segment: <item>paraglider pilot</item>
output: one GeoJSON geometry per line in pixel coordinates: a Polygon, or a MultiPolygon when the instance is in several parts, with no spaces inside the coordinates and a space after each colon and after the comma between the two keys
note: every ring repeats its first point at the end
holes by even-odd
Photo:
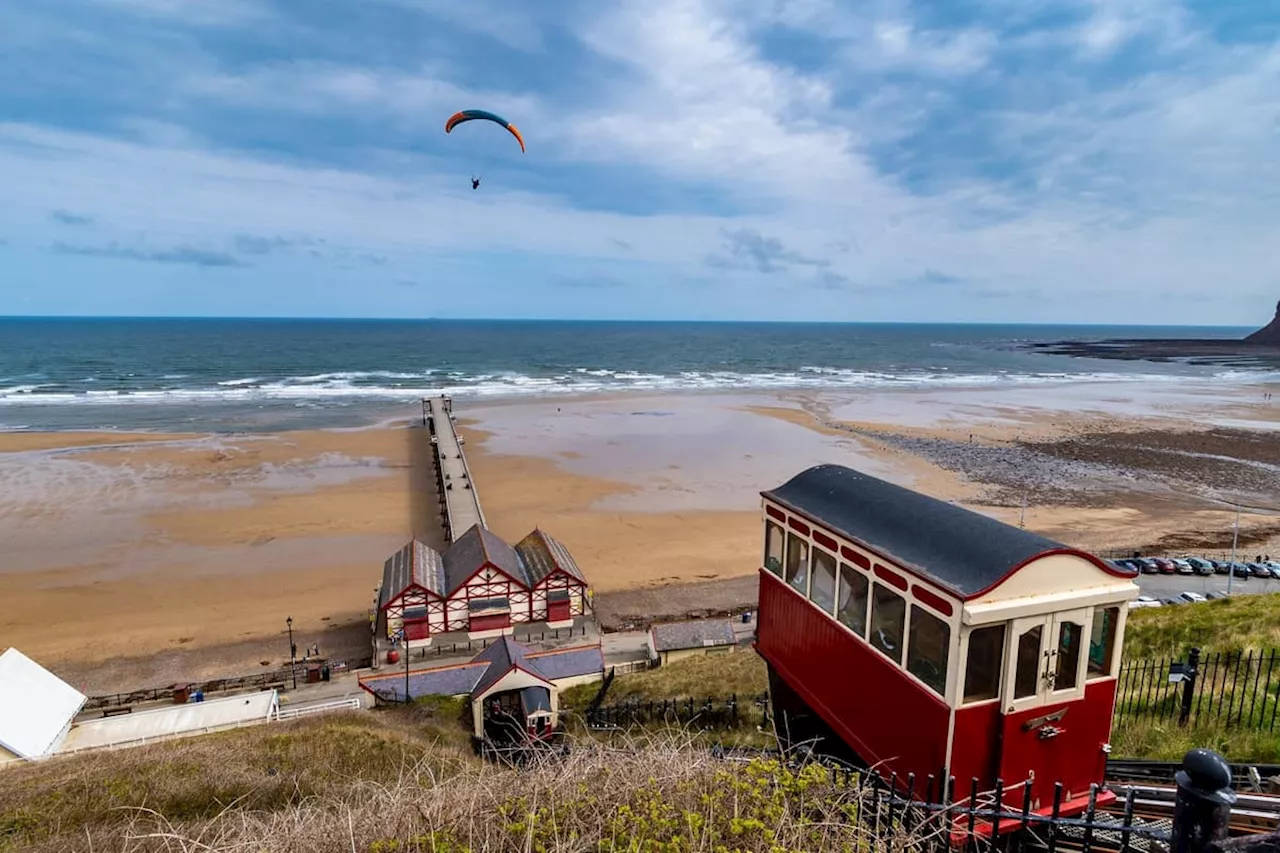
{"type": "Polygon", "coordinates": [[[472,190],[478,189],[480,183],[480,179],[475,177],[471,177],[472,190]]]}

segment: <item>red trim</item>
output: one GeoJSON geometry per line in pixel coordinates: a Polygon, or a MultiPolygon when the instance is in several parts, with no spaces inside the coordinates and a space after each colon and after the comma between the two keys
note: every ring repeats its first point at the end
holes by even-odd
{"type": "Polygon", "coordinates": [[[918,584],[912,585],[912,593],[919,601],[940,612],[947,616],[953,615],[953,607],[950,602],[918,584]]]}
{"type": "Polygon", "coordinates": [[[834,554],[838,549],[837,542],[829,536],[815,529],[812,533],[813,540],[834,554]]]}
{"type": "Polygon", "coordinates": [[[853,564],[866,571],[870,571],[871,567],[871,561],[864,555],[847,546],[840,546],[840,555],[853,564]]]}
{"type": "Polygon", "coordinates": [[[810,527],[792,516],[788,520],[788,526],[797,531],[805,535],[810,534],[810,527]]]}
{"type": "MultiPolygon", "coordinates": [[[[1136,577],[1136,573],[1119,571],[1109,566],[1099,558],[1089,553],[1076,549],[1064,547],[1045,551],[1034,555],[1019,563],[990,585],[971,594],[961,595],[958,590],[949,587],[948,591],[965,601],[976,599],[990,592],[1028,564],[1044,557],[1056,555],[1067,555],[1076,556],[1086,560],[1111,576],[1132,579],[1136,577]]],[[[890,555],[859,539],[844,533],[837,532],[838,536],[851,542],[918,579],[927,583],[937,584],[936,580],[924,576],[918,571],[903,565],[890,555]]],[[[776,498],[771,497],[767,499],[786,507],[788,511],[807,519],[812,523],[825,526],[822,521],[804,511],[776,498]]]]}
{"type": "Polygon", "coordinates": [[[906,592],[909,586],[908,581],[904,578],[876,562],[874,570],[876,576],[889,583],[901,591],[906,592]]]}
{"type": "Polygon", "coordinates": [[[779,521],[786,522],[786,515],[780,510],[770,505],[766,504],[765,509],[766,513],[773,518],[779,521]]]}

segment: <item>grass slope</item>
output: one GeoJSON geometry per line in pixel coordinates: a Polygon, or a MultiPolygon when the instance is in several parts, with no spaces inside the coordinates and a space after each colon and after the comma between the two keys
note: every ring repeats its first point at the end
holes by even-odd
{"type": "Polygon", "coordinates": [[[815,766],[796,773],[763,759],[744,764],[719,761],[679,740],[630,741],[617,747],[587,741],[566,759],[516,771],[474,759],[448,730],[455,720],[416,709],[315,718],[123,751],[71,757],[6,771],[0,794],[0,851],[169,851],[308,853],[372,853],[494,851],[652,851],[656,853],[696,853],[718,851],[871,850],[858,822],[859,796],[815,766]]]}
{"type": "Polygon", "coordinates": [[[1207,653],[1269,650],[1280,646],[1280,594],[1254,594],[1237,596],[1190,605],[1138,609],[1129,613],[1125,641],[1125,656],[1130,659],[1160,657],[1182,658],[1192,646],[1197,646],[1207,653]]]}

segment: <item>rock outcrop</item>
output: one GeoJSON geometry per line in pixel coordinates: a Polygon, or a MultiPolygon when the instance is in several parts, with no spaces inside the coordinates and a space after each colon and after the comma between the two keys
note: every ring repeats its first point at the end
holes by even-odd
{"type": "Polygon", "coordinates": [[[1278,302],[1275,316],[1267,326],[1251,334],[1245,338],[1246,343],[1280,347],[1280,302],[1278,302]]]}

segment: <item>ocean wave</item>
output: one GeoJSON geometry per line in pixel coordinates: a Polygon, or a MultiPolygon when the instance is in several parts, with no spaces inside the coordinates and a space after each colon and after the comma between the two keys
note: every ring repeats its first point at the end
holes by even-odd
{"type": "MultiPolygon", "coordinates": [[[[926,370],[891,372],[807,365],[791,370],[751,372],[687,370],[669,374],[599,368],[578,368],[541,376],[512,371],[468,374],[456,371],[411,373],[384,371],[338,372],[279,378],[244,377],[182,387],[129,388],[72,390],[57,384],[26,384],[0,387],[0,405],[101,405],[275,401],[290,402],[297,406],[339,398],[398,401],[442,394],[481,397],[572,395],[625,391],[728,391],[735,390],[947,388],[1075,383],[1158,383],[1187,382],[1189,376],[1145,373],[1021,373],[998,370],[987,373],[955,373],[943,367],[926,370]]],[[[1229,371],[1202,379],[1221,382],[1246,383],[1261,381],[1259,372],[1229,371]]]]}

